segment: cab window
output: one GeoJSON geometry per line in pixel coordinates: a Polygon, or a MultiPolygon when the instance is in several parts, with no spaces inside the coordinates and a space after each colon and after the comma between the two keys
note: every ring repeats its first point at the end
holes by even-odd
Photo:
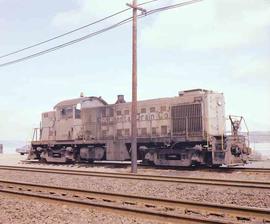
{"type": "Polygon", "coordinates": [[[75,110],[75,119],[81,119],[81,104],[77,104],[75,110]]]}
{"type": "Polygon", "coordinates": [[[61,111],[61,118],[64,119],[68,119],[73,118],[73,109],[71,108],[62,108],[61,111]]]}
{"type": "Polygon", "coordinates": [[[77,109],[75,109],[75,119],[80,119],[81,117],[81,110],[77,109]]]}

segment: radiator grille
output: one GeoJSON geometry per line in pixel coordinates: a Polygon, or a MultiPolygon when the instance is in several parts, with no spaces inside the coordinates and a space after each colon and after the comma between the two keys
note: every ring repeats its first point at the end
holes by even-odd
{"type": "Polygon", "coordinates": [[[183,105],[172,106],[172,111],[171,109],[172,117],[173,135],[180,135],[197,136],[202,134],[202,105],[200,104],[181,104],[183,105]]]}

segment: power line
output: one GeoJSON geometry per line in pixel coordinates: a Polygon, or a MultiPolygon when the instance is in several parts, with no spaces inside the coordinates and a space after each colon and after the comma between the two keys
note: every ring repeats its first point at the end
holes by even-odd
{"type": "MultiPolygon", "coordinates": [[[[100,34],[130,22],[132,19],[132,17],[129,17],[115,24],[97,31],[81,37],[56,46],[24,57],[14,60],[4,63],[0,64],[0,67],[2,67],[21,62],[36,57],[49,53],[68,46],[82,41],[100,34]]],[[[172,5],[167,6],[154,9],[149,11],[145,14],[139,15],[138,18],[140,18],[156,13],[172,9],[191,4],[196,3],[201,1],[203,0],[191,0],[191,1],[179,3],[172,5]]],[[[153,0],[147,3],[152,2],[157,1],[159,0],[153,0]]],[[[140,5],[145,4],[146,4],[145,2],[140,5]]]]}
{"type": "Polygon", "coordinates": [[[128,8],[123,10],[122,10],[118,12],[103,18],[93,22],[80,27],[67,32],[60,35],[56,36],[44,41],[39,42],[35,44],[29,46],[12,52],[4,55],[0,56],[0,58],[3,58],[11,55],[16,54],[23,51],[36,47],[49,42],[57,39],[68,35],[78,31],[84,29],[88,27],[104,21],[115,16],[127,11],[131,9],[128,8]]]}
{"type": "Polygon", "coordinates": [[[181,7],[183,6],[192,4],[203,1],[204,0],[191,0],[191,1],[179,3],[172,5],[167,6],[158,8],[150,11],[146,13],[149,14],[147,15],[159,12],[168,10],[181,7]]]}
{"type": "MultiPolygon", "coordinates": [[[[10,56],[32,48],[39,46],[57,39],[68,35],[74,33],[78,31],[86,28],[104,21],[114,17],[123,13],[130,10],[130,8],[127,8],[120,11],[114,13],[110,15],[96,21],[89,23],[85,25],[69,31],[59,35],[55,36],[44,41],[42,41],[24,48],[8,53],[0,56],[0,59],[3,58],[10,56]]],[[[159,1],[161,0],[152,0],[145,2],[138,5],[143,5],[159,1]]]]}
{"type": "MultiPolygon", "coordinates": [[[[139,6],[151,3],[159,1],[162,1],[160,0],[151,0],[144,2],[137,5],[139,6]]],[[[129,7],[129,9],[130,9],[130,8],[129,7]]]]}
{"type": "Polygon", "coordinates": [[[132,17],[130,17],[126,19],[121,21],[120,22],[113,25],[100,30],[89,34],[71,41],[56,46],[39,52],[32,54],[28,56],[24,57],[14,60],[10,61],[6,63],[0,64],[0,67],[2,67],[16,63],[26,60],[28,60],[35,57],[40,56],[47,53],[54,51],[79,42],[97,35],[105,32],[112,29],[122,25],[126,23],[131,21],[132,17]]]}

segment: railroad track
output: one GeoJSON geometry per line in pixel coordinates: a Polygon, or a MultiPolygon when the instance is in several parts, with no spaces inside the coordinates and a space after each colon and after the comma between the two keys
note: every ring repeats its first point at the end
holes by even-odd
{"type": "Polygon", "coordinates": [[[259,181],[237,180],[230,180],[211,178],[188,177],[182,176],[176,176],[154,175],[146,175],[138,174],[120,173],[106,172],[90,171],[86,171],[72,170],[53,168],[38,168],[22,166],[23,167],[17,166],[0,166],[0,170],[18,171],[29,172],[46,173],[55,174],[74,175],[81,176],[107,178],[111,178],[131,180],[154,181],[172,183],[184,183],[193,184],[210,185],[223,186],[234,187],[258,189],[270,189],[270,181],[259,181]]]}
{"type": "Polygon", "coordinates": [[[173,200],[149,197],[102,192],[96,191],[80,190],[72,188],[68,188],[28,183],[8,181],[0,180],[0,193],[5,194],[10,194],[28,198],[33,198],[41,200],[49,200],[64,203],[86,206],[102,209],[102,212],[106,211],[111,212],[119,212],[123,215],[129,215],[147,219],[155,220],[168,223],[244,223],[270,223],[270,209],[267,209],[226,205],[188,201],[173,200]]]}
{"type": "Polygon", "coordinates": [[[216,169],[222,170],[235,171],[248,172],[261,173],[270,174],[270,168],[256,168],[240,167],[221,167],[216,169]]]}
{"type": "MultiPolygon", "coordinates": [[[[152,169],[167,169],[176,170],[193,171],[200,170],[212,172],[236,172],[234,171],[240,172],[238,171],[242,172],[261,173],[270,174],[270,168],[260,168],[240,167],[235,166],[223,167],[211,168],[203,166],[195,167],[178,167],[158,166],[154,166],[141,164],[141,162],[139,162],[137,166],[141,168],[152,169]]],[[[91,167],[102,166],[109,167],[113,167],[117,168],[118,167],[129,167],[131,164],[131,162],[124,162],[120,163],[118,162],[98,161],[94,161],[96,162],[90,164],[88,163],[81,163],[76,165],[80,166],[91,167]]],[[[40,161],[26,160],[24,160],[20,161],[26,164],[37,164],[42,165],[57,166],[61,165],[64,166],[69,164],[65,164],[45,163],[41,163],[40,161]]]]}

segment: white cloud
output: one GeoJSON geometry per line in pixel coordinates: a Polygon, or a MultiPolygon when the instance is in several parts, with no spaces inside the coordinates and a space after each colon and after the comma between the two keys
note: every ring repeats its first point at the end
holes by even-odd
{"type": "MultiPolygon", "coordinates": [[[[2,16],[2,19],[0,14],[0,28],[4,29],[4,28],[6,28],[7,25],[7,22],[4,16],[2,16]]],[[[1,1],[1,0],[0,0],[1,1]]],[[[1,2],[0,3],[1,3],[1,2]]]]}
{"type": "Polygon", "coordinates": [[[270,2],[261,0],[218,0],[205,0],[205,1],[183,7],[183,8],[161,13],[156,19],[154,23],[151,27],[146,27],[142,33],[141,39],[143,44],[150,47],[172,48],[179,47],[185,49],[199,49],[203,50],[207,49],[232,48],[258,42],[268,38],[266,28],[270,26],[270,2]]]}
{"type": "Polygon", "coordinates": [[[240,80],[248,80],[255,81],[260,83],[264,82],[262,83],[268,82],[266,83],[270,84],[270,58],[265,58],[249,57],[244,56],[234,59],[231,64],[232,74],[232,78],[240,80]]]}
{"type": "Polygon", "coordinates": [[[128,1],[123,0],[119,0],[107,1],[106,2],[98,0],[75,0],[75,4],[76,3],[78,7],[76,9],[72,9],[67,11],[57,13],[53,18],[52,20],[52,24],[57,27],[63,27],[80,25],[88,22],[92,20],[90,19],[96,18],[100,18],[104,16],[106,16],[117,11],[121,10],[125,8],[128,1]]]}

